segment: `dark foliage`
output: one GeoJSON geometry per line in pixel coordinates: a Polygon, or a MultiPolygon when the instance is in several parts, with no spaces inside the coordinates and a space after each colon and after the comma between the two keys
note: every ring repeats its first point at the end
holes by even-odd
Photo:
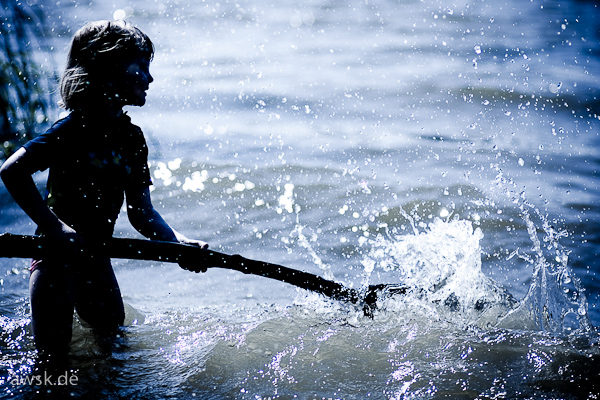
{"type": "Polygon", "coordinates": [[[54,98],[56,80],[50,50],[45,40],[45,25],[43,13],[32,1],[0,0],[0,142],[3,151],[0,158],[6,157],[28,140],[47,127],[50,113],[56,108],[54,98]]]}

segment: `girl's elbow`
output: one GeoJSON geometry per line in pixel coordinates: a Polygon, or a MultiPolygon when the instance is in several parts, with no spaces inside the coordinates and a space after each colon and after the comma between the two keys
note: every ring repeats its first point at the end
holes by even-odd
{"type": "Polygon", "coordinates": [[[6,160],[0,167],[0,178],[5,182],[18,179],[25,175],[30,175],[32,174],[26,173],[22,162],[23,155],[25,154],[25,150],[21,148],[6,160]]]}
{"type": "Polygon", "coordinates": [[[13,169],[14,163],[12,157],[7,158],[4,162],[0,167],[0,177],[3,177],[9,174],[10,174],[10,170],[13,169]]]}
{"type": "Polygon", "coordinates": [[[0,168],[0,177],[4,183],[10,182],[13,179],[15,170],[14,165],[9,159],[4,162],[0,168]]]}
{"type": "Polygon", "coordinates": [[[7,168],[6,167],[6,162],[1,166],[0,167],[0,177],[3,181],[5,178],[7,173],[6,172],[7,168]]]}

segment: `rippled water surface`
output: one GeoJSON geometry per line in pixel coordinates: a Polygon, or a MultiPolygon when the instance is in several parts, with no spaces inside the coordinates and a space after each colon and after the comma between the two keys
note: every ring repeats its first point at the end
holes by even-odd
{"type": "MultiPolygon", "coordinates": [[[[144,130],[150,147],[154,204],[172,225],[189,236],[207,240],[213,249],[300,269],[356,288],[379,283],[405,284],[410,291],[382,299],[374,316],[365,316],[360,308],[299,290],[290,285],[217,267],[197,276],[171,264],[120,260],[113,261],[128,309],[128,327],[112,356],[101,356],[87,328],[76,323],[71,359],[78,385],[54,386],[27,385],[36,356],[29,328],[27,259],[0,259],[1,363],[2,398],[28,398],[37,393],[50,398],[149,399],[373,398],[382,399],[473,398],[592,399],[600,395],[598,248],[600,44],[600,10],[592,1],[484,1],[462,2],[408,1],[208,2],[166,0],[44,4],[60,69],[73,31],[86,21],[125,15],[151,36],[157,48],[151,71],[154,77],[144,109],[129,109],[129,116],[144,130]]],[[[0,186],[2,231],[31,234],[35,228],[0,186]]],[[[115,236],[138,237],[122,215],[115,236]]]]}

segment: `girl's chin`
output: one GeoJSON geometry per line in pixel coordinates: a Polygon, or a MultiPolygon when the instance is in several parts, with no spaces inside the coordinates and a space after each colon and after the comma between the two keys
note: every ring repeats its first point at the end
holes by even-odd
{"type": "Polygon", "coordinates": [[[129,98],[124,101],[124,105],[131,106],[141,106],[145,105],[146,101],[146,100],[145,96],[137,96],[133,98],[129,98]]]}
{"type": "Polygon", "coordinates": [[[147,93],[143,92],[142,93],[137,96],[136,95],[136,100],[134,105],[139,106],[143,106],[146,102],[146,94],[147,93]]]}
{"type": "Polygon", "coordinates": [[[145,105],[146,101],[146,93],[144,92],[139,92],[137,93],[133,93],[129,95],[121,97],[122,104],[125,106],[141,106],[145,105]]]}
{"type": "Polygon", "coordinates": [[[146,101],[145,98],[141,98],[134,101],[133,101],[128,105],[137,106],[141,106],[145,105],[146,101]]]}

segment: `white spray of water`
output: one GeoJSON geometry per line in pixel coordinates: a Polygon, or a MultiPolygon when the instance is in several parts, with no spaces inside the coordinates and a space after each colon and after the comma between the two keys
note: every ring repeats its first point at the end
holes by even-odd
{"type": "Polygon", "coordinates": [[[276,212],[281,213],[285,211],[289,214],[296,213],[296,223],[294,229],[289,236],[297,238],[297,244],[308,252],[312,260],[312,262],[320,268],[323,274],[325,279],[331,280],[335,279],[330,266],[324,262],[314,249],[311,243],[316,242],[318,237],[314,234],[311,234],[309,239],[304,233],[304,227],[300,222],[299,217],[301,208],[295,201],[295,197],[293,192],[294,188],[293,184],[289,183],[285,185],[285,193],[278,198],[279,207],[276,212]]]}
{"type": "Polygon", "coordinates": [[[579,281],[570,270],[568,263],[569,251],[559,243],[560,239],[569,235],[566,231],[559,230],[552,226],[547,216],[542,214],[539,209],[526,200],[525,191],[519,191],[514,181],[504,175],[502,170],[497,166],[497,174],[494,185],[511,199],[513,203],[518,205],[522,218],[525,223],[532,246],[530,250],[517,249],[508,258],[516,256],[526,261],[534,267],[533,279],[527,294],[517,307],[500,320],[498,326],[516,329],[538,330],[555,333],[588,332],[593,329],[587,311],[587,300],[579,281]],[[538,224],[533,221],[537,216],[538,224]]]}
{"type": "Polygon", "coordinates": [[[499,316],[507,313],[514,304],[512,297],[493,281],[484,275],[481,269],[481,253],[480,240],[484,237],[481,229],[473,227],[471,222],[456,218],[449,221],[437,219],[427,225],[426,229],[415,234],[378,236],[373,242],[371,250],[363,261],[367,277],[366,281],[376,266],[384,271],[394,271],[399,280],[405,285],[411,288],[411,294],[431,304],[438,305],[445,318],[450,318],[466,324],[488,325],[494,324],[499,316]]]}
{"type": "MultiPolygon", "coordinates": [[[[471,222],[457,218],[449,220],[436,219],[428,224],[417,227],[413,217],[400,207],[401,215],[408,220],[412,229],[412,234],[395,235],[389,232],[370,241],[371,249],[362,261],[364,272],[362,286],[368,286],[375,271],[394,272],[396,280],[413,289],[412,294],[432,304],[439,306],[446,318],[472,325],[513,329],[537,330],[558,333],[578,331],[587,332],[592,328],[587,312],[587,301],[578,280],[570,271],[568,264],[568,251],[560,245],[559,240],[568,234],[553,227],[547,218],[533,205],[526,201],[524,193],[516,191],[516,185],[499,170],[495,185],[518,206],[532,244],[532,249],[517,249],[508,258],[519,257],[534,267],[533,279],[527,295],[519,303],[497,283],[483,274],[480,242],[484,235],[480,228],[474,228],[471,222]],[[531,210],[537,218],[537,225],[532,217],[531,210]]],[[[308,251],[314,264],[318,266],[326,279],[334,279],[330,266],[323,261],[311,244],[316,241],[316,234],[305,234],[304,227],[299,220],[300,207],[295,206],[293,196],[289,195],[287,199],[291,210],[296,212],[296,223],[292,236],[297,237],[297,244],[308,251]]]]}
{"type": "Polygon", "coordinates": [[[304,228],[299,222],[298,215],[295,228],[292,234],[297,236],[299,246],[307,250],[308,253],[311,257],[314,264],[318,266],[321,270],[323,274],[325,279],[334,280],[334,276],[330,266],[322,261],[322,260],[314,249],[311,243],[316,241],[316,235],[312,235],[311,239],[306,237],[303,232],[304,228]]]}
{"type": "Polygon", "coordinates": [[[582,332],[589,332],[592,328],[587,311],[587,301],[578,279],[572,275],[568,266],[568,251],[561,246],[558,241],[565,234],[555,230],[550,224],[546,216],[542,215],[536,207],[524,201],[520,207],[522,217],[526,224],[529,235],[533,243],[534,258],[514,252],[513,254],[525,259],[534,266],[533,279],[527,294],[516,309],[512,311],[500,321],[499,326],[552,332],[557,333],[576,331],[582,332]],[[538,229],[534,223],[528,209],[533,209],[540,220],[543,233],[544,246],[538,236],[538,229]],[[543,250],[553,253],[548,257],[543,250]]]}

